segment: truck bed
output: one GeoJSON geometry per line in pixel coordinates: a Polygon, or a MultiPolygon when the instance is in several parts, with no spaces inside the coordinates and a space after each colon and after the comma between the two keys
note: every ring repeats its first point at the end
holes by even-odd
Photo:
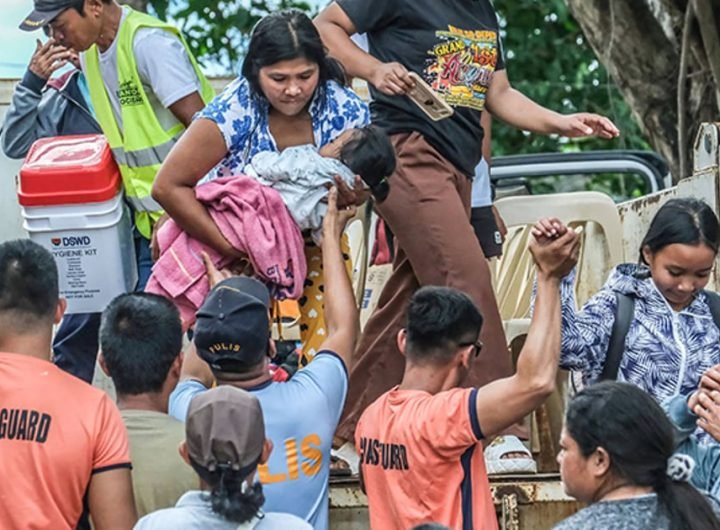
{"type": "MultiPolygon", "coordinates": [[[[495,476],[490,478],[491,491],[498,515],[500,530],[548,530],[556,523],[577,511],[582,505],[564,493],[558,474],[524,474],[495,476]]],[[[334,530],[369,530],[367,499],[361,490],[357,477],[330,479],[330,527],[334,530]]]]}

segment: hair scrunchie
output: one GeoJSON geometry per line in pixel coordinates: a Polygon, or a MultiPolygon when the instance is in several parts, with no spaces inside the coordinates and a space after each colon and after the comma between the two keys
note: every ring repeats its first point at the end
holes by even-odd
{"type": "Polygon", "coordinates": [[[674,481],[685,482],[689,481],[693,473],[696,463],[692,457],[682,454],[674,454],[669,458],[666,471],[669,478],[674,481]]]}

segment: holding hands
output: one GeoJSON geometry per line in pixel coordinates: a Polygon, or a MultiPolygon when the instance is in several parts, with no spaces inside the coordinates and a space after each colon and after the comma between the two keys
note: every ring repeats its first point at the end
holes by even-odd
{"type": "Polygon", "coordinates": [[[698,416],[697,425],[707,432],[718,441],[720,441],[720,365],[716,365],[706,371],[701,378],[698,390],[691,395],[688,401],[688,406],[693,413],[698,416]]]}
{"type": "Polygon", "coordinates": [[[539,279],[545,277],[560,279],[568,274],[577,263],[580,246],[580,237],[576,232],[570,229],[556,218],[543,218],[536,223],[531,232],[534,238],[529,247],[537,266],[539,279]]]}

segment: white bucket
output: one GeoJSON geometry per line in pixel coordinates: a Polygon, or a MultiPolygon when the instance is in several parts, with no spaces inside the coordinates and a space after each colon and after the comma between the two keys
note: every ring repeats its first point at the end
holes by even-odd
{"type": "Polygon", "coordinates": [[[106,202],[65,205],[22,207],[23,224],[31,239],[49,250],[55,258],[58,268],[60,283],[60,295],[68,301],[67,314],[101,312],[113,298],[120,294],[134,290],[137,282],[137,273],[131,216],[121,193],[106,202]]]}

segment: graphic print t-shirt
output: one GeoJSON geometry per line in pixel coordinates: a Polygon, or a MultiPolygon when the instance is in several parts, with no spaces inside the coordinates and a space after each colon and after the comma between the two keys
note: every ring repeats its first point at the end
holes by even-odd
{"type": "Polygon", "coordinates": [[[407,96],[387,96],[371,87],[373,122],[383,127],[390,133],[417,131],[446,158],[467,175],[472,175],[481,155],[480,146],[483,134],[480,124],[480,114],[484,107],[486,93],[495,71],[504,69],[497,18],[489,0],[336,0],[353,23],[358,33],[367,33],[370,54],[384,62],[397,62],[420,75],[455,111],[453,116],[434,123],[407,96]]]}

